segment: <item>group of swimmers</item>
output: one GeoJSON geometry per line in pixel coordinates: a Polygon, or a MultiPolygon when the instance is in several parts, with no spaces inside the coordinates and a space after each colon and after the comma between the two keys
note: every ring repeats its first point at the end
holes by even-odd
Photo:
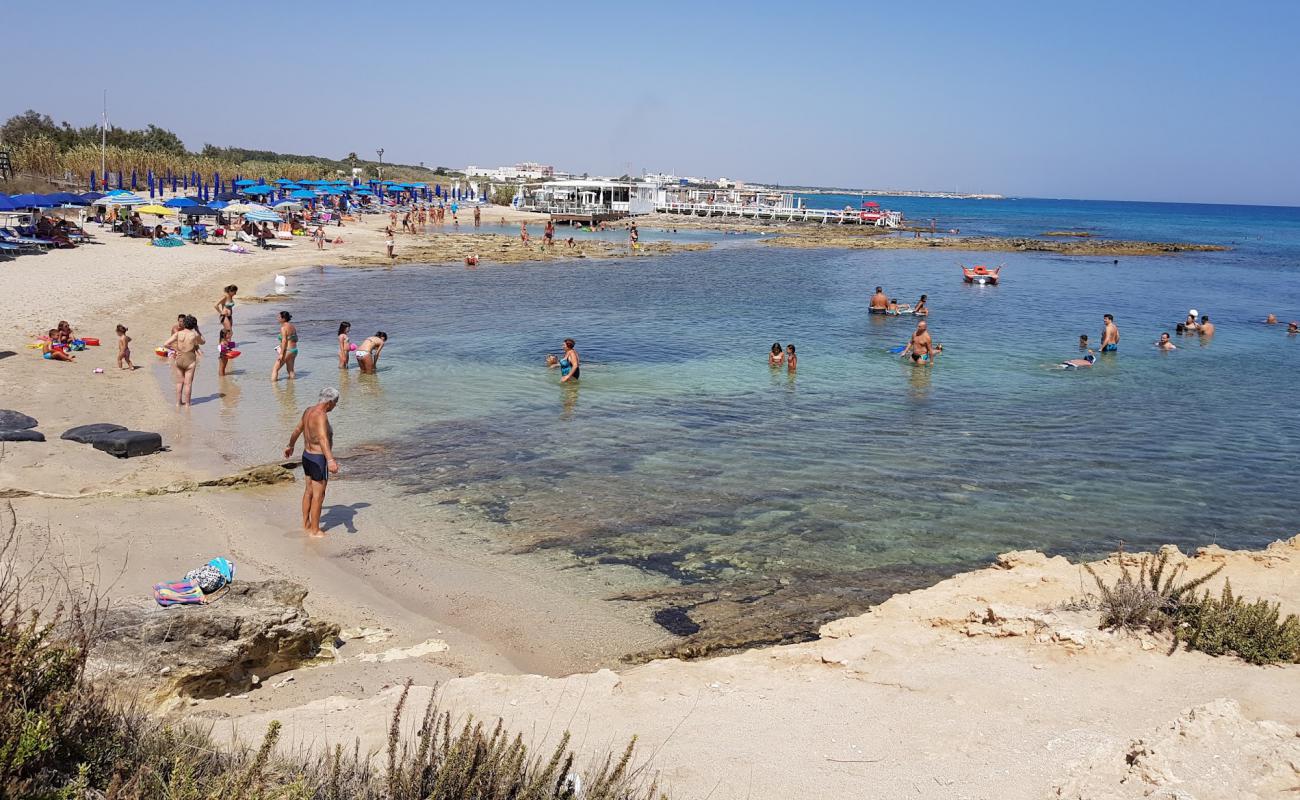
{"type": "Polygon", "coordinates": [[[900,304],[897,299],[888,297],[881,286],[877,286],[870,300],[868,312],[873,314],[896,315],[910,314],[918,316],[928,316],[928,296],[922,293],[916,305],[900,304]]]}
{"type": "Polygon", "coordinates": [[[770,367],[777,369],[783,365],[786,366],[789,372],[794,372],[797,368],[797,361],[796,348],[793,343],[788,343],[783,351],[780,342],[774,342],[768,357],[768,362],[770,367]]]}
{"type": "MultiPolygon", "coordinates": [[[[1289,322],[1287,328],[1287,333],[1291,335],[1300,334],[1300,323],[1300,322],[1294,321],[1289,322]]],[[[1273,325],[1278,324],[1278,320],[1275,314],[1269,313],[1265,320],[1265,324],[1273,325]]]]}

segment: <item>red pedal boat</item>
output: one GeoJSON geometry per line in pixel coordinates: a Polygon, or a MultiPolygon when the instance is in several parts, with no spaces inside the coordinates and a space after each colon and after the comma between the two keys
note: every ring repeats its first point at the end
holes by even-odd
{"type": "Polygon", "coordinates": [[[998,283],[1001,266],[991,270],[985,266],[980,265],[969,267],[961,266],[965,282],[980,285],[995,285],[998,283]]]}

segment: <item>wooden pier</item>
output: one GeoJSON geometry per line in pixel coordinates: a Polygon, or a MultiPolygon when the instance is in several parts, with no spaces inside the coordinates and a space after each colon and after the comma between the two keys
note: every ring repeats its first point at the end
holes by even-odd
{"type": "Polygon", "coordinates": [[[550,212],[550,219],[557,224],[581,225],[594,226],[604,222],[609,222],[619,220],[629,215],[626,211],[601,210],[579,211],[570,210],[550,212]]]}

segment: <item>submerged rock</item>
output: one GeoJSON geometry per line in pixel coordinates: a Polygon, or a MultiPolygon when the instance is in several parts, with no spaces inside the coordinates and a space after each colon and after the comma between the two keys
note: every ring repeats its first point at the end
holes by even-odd
{"type": "Polygon", "coordinates": [[[91,654],[90,667],[95,678],[158,702],[177,695],[187,698],[210,698],[246,691],[267,677],[295,668],[318,655],[323,645],[333,645],[340,629],[336,623],[312,619],[302,606],[307,590],[297,583],[279,581],[235,582],[228,592],[210,604],[161,608],[155,605],[114,608],[102,619],[102,631],[91,654]]]}

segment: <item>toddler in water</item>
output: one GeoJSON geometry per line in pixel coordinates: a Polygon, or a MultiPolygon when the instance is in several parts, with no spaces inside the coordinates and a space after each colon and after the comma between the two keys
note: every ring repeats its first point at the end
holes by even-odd
{"type": "Polygon", "coordinates": [[[223,329],[219,332],[218,363],[219,367],[218,372],[219,376],[226,376],[227,372],[227,368],[230,358],[229,353],[237,347],[232,340],[230,331],[223,329]]]}
{"type": "Polygon", "coordinates": [[[1079,350],[1089,350],[1089,340],[1087,334],[1082,334],[1079,338],[1079,350]]]}
{"type": "Polygon", "coordinates": [[[130,348],[129,346],[132,338],[127,335],[128,328],[120,324],[116,326],[116,331],[118,338],[118,350],[116,362],[119,369],[123,369],[134,370],[135,368],[131,360],[130,348]]]}

